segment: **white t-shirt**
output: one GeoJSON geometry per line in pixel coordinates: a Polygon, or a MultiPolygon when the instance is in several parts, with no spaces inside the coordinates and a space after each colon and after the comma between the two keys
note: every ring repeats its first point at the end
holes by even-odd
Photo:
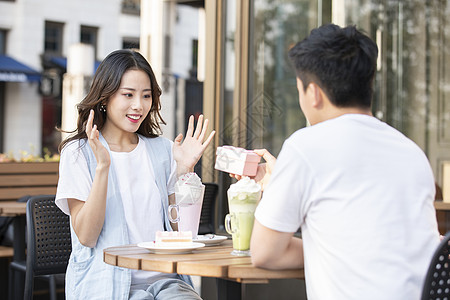
{"type": "MultiPolygon", "coordinates": [[[[130,244],[154,240],[155,232],[159,230],[164,230],[163,220],[161,219],[162,209],[159,190],[157,187],[154,172],[151,161],[148,156],[145,142],[140,138],[135,149],[129,152],[111,152],[112,165],[115,169],[129,235],[130,244]]],[[[83,201],[87,200],[92,184],[88,168],[83,154],[78,148],[78,143],[70,143],[64,149],[61,156],[59,179],[56,197],[56,203],[66,214],[70,214],[67,202],[67,198],[74,198],[83,201]]],[[[132,284],[151,283],[162,277],[167,277],[171,275],[156,272],[152,272],[132,270],[132,284]]],[[[167,188],[169,195],[174,193],[174,185],[176,178],[176,163],[172,158],[171,174],[167,188]]]]}
{"type": "Polygon", "coordinates": [[[420,148],[398,131],[373,117],[356,114],[349,114],[296,131],[285,143],[280,153],[269,184],[255,213],[257,220],[266,227],[282,232],[295,232],[301,227],[303,241],[306,282],[308,299],[397,299],[419,299],[425,275],[432,256],[439,242],[435,210],[433,205],[435,189],[433,173],[426,157],[420,148]]]}

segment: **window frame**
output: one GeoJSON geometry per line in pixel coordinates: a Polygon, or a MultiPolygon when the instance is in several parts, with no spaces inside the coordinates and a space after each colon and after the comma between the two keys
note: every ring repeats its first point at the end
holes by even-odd
{"type": "Polygon", "coordinates": [[[95,60],[97,58],[98,48],[98,36],[99,28],[94,26],[82,25],[80,27],[80,43],[89,44],[87,45],[92,45],[94,50],[94,56],[95,60]],[[88,35],[94,40],[92,41],[87,41],[83,40],[83,35],[88,35]]]}

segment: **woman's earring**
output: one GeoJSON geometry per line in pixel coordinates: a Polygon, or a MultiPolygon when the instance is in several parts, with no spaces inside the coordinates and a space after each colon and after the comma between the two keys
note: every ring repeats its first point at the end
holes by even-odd
{"type": "Polygon", "coordinates": [[[102,104],[101,106],[100,104],[100,111],[106,113],[106,105],[102,104]]]}

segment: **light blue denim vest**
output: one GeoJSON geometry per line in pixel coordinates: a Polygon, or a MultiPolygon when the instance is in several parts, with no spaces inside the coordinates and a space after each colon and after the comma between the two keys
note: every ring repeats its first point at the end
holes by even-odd
{"type": "MultiPolygon", "coordinates": [[[[117,178],[113,165],[115,161],[111,161],[108,181],[105,220],[95,248],[84,247],[79,241],[71,225],[72,251],[66,273],[66,299],[115,299],[128,299],[131,282],[131,273],[129,269],[111,266],[103,262],[103,249],[114,246],[129,244],[129,237],[121,198],[117,183],[117,178]]],[[[167,213],[168,207],[167,184],[170,175],[171,167],[171,144],[169,140],[161,137],[153,138],[140,137],[146,142],[146,148],[154,170],[157,186],[160,192],[163,210],[161,217],[164,221],[165,230],[172,231],[167,213]]],[[[80,145],[87,162],[92,179],[94,178],[97,161],[86,139],[80,141],[80,145]]],[[[179,277],[192,286],[191,277],[183,275],[179,277]]],[[[108,144],[100,133],[100,142],[110,151],[108,144]]]]}

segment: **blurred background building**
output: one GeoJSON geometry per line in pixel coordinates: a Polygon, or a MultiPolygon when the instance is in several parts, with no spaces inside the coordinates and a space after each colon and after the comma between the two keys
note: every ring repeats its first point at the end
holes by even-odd
{"type": "MultiPolygon", "coordinates": [[[[141,0],[106,0],[90,1],[24,0],[8,1],[0,0],[0,152],[10,152],[19,158],[21,149],[39,155],[46,151],[56,153],[62,136],[54,127],[61,128],[64,93],[72,93],[79,87],[71,76],[66,76],[67,85],[63,84],[68,68],[68,57],[72,46],[80,43],[89,45],[93,48],[94,56],[91,71],[92,75],[103,58],[112,51],[123,48],[140,48],[141,30],[158,36],[154,40],[152,61],[160,84],[165,91],[162,106],[164,118],[168,125],[163,129],[168,138],[174,137],[177,125],[175,119],[177,86],[185,86],[185,80],[191,81],[195,93],[202,93],[202,87],[197,84],[197,61],[199,10],[188,5],[177,5],[173,2],[153,1],[142,1],[149,8],[145,15],[150,17],[147,22],[141,22],[141,0]],[[162,22],[160,26],[154,27],[155,20],[153,14],[162,22]],[[147,24],[150,28],[142,28],[142,24],[147,24]],[[158,55],[154,54],[157,48],[158,55]]],[[[89,88],[91,77],[87,76],[83,82],[79,102],[89,88]]],[[[78,52],[75,59],[80,65],[91,59],[78,52]]],[[[201,94],[191,106],[201,103],[201,94]]],[[[75,129],[74,125],[62,129],[69,130],[75,129]]],[[[150,55],[150,51],[145,50],[146,56],[150,55]]],[[[71,102],[71,109],[75,109],[71,102]]],[[[179,107],[185,109],[184,104],[179,107]]]]}

